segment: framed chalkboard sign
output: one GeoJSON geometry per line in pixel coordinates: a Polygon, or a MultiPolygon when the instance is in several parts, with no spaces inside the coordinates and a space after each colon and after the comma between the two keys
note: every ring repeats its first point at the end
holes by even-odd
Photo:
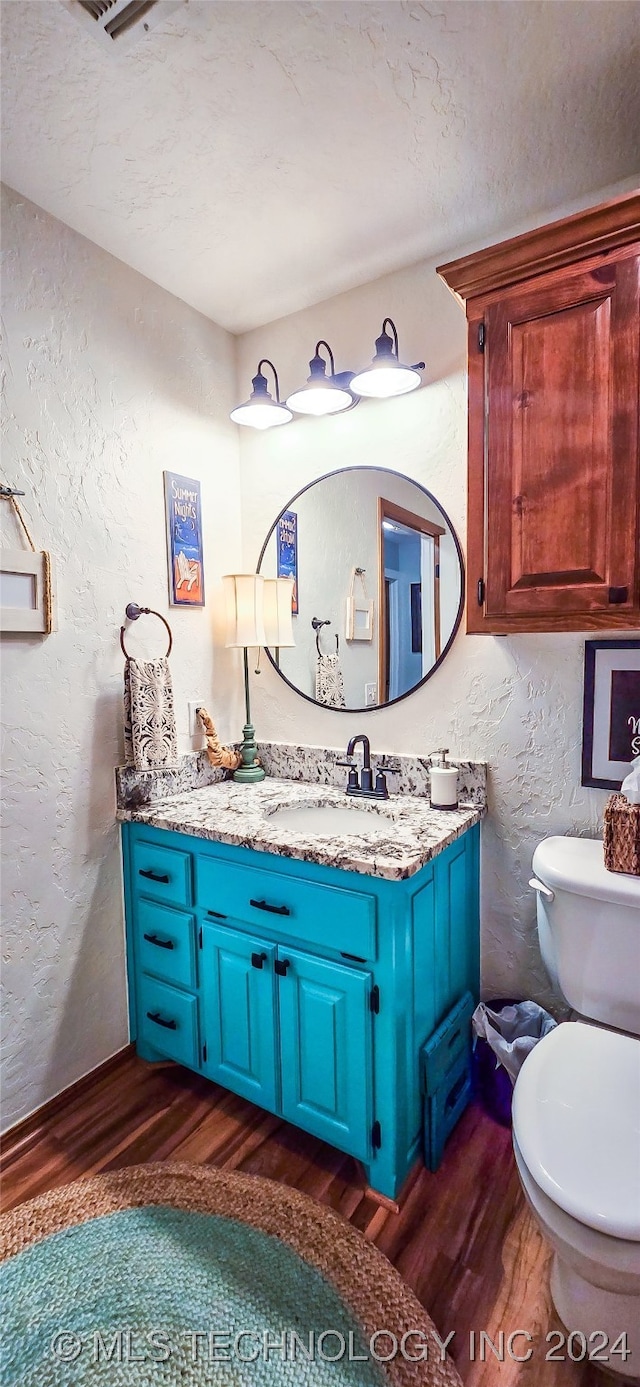
{"type": "Polygon", "coordinates": [[[585,643],[582,767],[582,785],[618,791],[633,759],[640,755],[640,639],[592,640],[585,643]]]}

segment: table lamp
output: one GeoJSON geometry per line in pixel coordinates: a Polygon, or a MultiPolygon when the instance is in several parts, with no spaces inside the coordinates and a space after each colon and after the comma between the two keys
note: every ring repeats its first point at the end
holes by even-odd
{"type": "Polygon", "coordinates": [[[256,783],[265,778],[265,772],[256,760],[257,747],[251,718],[248,658],[248,647],[294,645],[291,617],[291,604],[293,580],[288,578],[265,580],[260,574],[231,574],[223,577],[226,613],[226,648],[243,648],[246,719],[240,751],[242,762],[233,775],[233,780],[242,783],[256,783]]]}

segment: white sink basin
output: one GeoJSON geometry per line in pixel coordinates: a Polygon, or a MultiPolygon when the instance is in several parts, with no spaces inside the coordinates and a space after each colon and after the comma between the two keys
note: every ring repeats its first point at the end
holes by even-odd
{"type": "Polygon", "coordinates": [[[362,837],[373,837],[388,836],[391,828],[391,822],[388,817],[355,806],[327,804],[329,805],[304,805],[276,810],[268,818],[275,825],[289,828],[295,832],[317,836],[332,837],[348,835],[356,835],[362,837]]]}

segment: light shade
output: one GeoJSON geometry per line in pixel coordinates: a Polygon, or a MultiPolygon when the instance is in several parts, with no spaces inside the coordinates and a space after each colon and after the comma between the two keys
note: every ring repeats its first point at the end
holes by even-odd
{"type": "Polygon", "coordinates": [[[322,339],[316,345],[314,357],[309,362],[310,373],[305,386],[289,395],[286,402],[287,406],[295,412],[317,416],[335,413],[351,407],[355,402],[347,386],[352,374],[344,372],[338,377],[335,372],[335,363],[332,351],[328,343],[322,339]],[[330,359],[331,375],[326,377],[326,363],[319,353],[320,347],[324,347],[330,359]]]}
{"type": "Polygon", "coordinates": [[[226,635],[225,646],[230,647],[257,647],[264,646],[266,642],[264,623],[264,579],[260,574],[225,574],[223,581],[226,615],[226,635]]]}
{"type": "Polygon", "coordinates": [[[230,413],[231,420],[239,424],[262,430],[288,423],[292,420],[292,411],[280,402],[278,377],[275,367],[268,359],[262,359],[258,365],[258,371],[252,382],[253,389],[249,400],[235,408],[230,413]],[[261,371],[262,365],[269,365],[275,377],[276,400],[274,400],[268,389],[268,381],[261,371]]]}
{"type": "Polygon", "coordinates": [[[265,579],[263,592],[264,598],[263,612],[264,618],[265,645],[272,648],[293,647],[295,644],[292,621],[292,602],[294,581],[292,577],[282,577],[274,579],[265,579]]]}
{"type": "Polygon", "coordinates": [[[418,371],[424,368],[424,361],[411,366],[402,365],[398,358],[398,339],[395,325],[391,319],[385,318],[382,327],[382,333],[375,343],[376,352],[370,367],[354,376],[349,387],[356,395],[378,398],[387,398],[406,393],[418,388],[422,381],[418,371]],[[393,333],[393,339],[385,330],[388,323],[393,333]]]}

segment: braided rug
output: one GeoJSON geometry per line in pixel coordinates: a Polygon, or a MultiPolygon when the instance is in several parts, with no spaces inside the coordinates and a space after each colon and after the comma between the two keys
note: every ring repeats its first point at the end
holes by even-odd
{"type": "Polygon", "coordinates": [[[443,1355],[431,1319],[384,1255],[340,1216],[290,1188],[262,1178],[193,1165],[149,1164],[80,1180],[27,1202],[0,1218],[0,1288],[3,1324],[2,1380],[5,1387],[243,1387],[462,1387],[455,1366],[443,1355]]]}

